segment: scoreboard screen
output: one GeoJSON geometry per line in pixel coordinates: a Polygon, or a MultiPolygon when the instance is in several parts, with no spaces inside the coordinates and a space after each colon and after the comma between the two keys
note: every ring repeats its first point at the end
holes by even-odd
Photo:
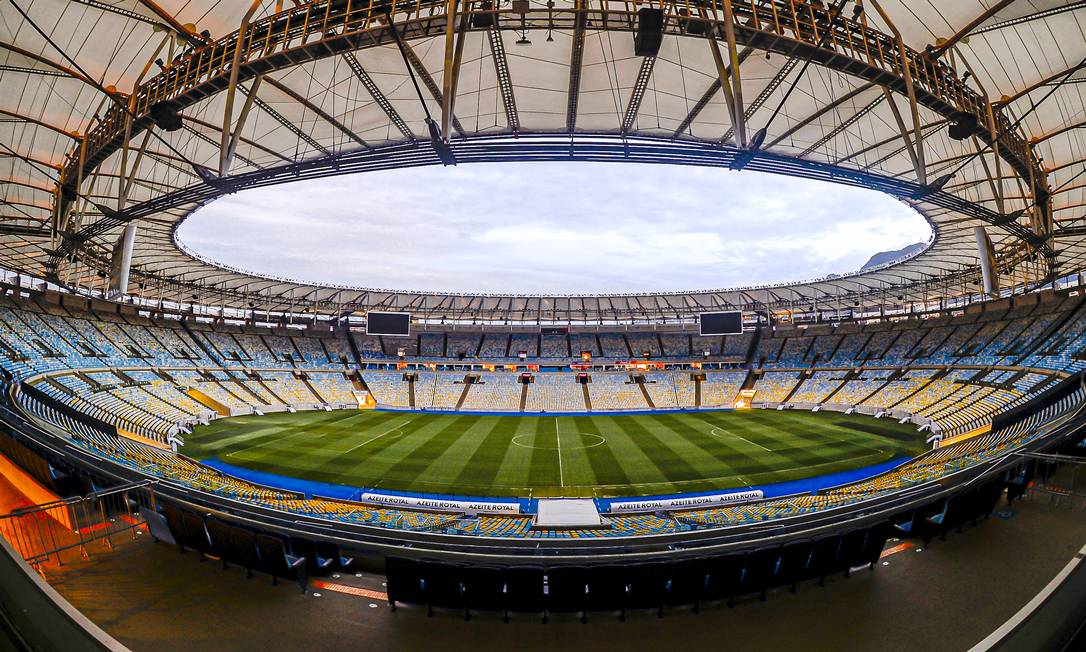
{"type": "Polygon", "coordinates": [[[366,332],[370,335],[401,336],[410,336],[411,313],[369,312],[366,319],[366,332]]]}
{"type": "Polygon", "coordinates": [[[741,311],[726,311],[728,312],[702,313],[699,318],[701,335],[735,335],[742,334],[743,330],[743,316],[741,311]]]}

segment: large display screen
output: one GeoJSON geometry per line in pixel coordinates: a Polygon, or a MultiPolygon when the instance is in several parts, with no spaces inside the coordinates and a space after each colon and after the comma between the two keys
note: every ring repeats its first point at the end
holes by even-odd
{"type": "Polygon", "coordinates": [[[410,336],[411,313],[369,312],[367,316],[366,333],[372,335],[399,336],[410,336]]]}
{"type": "Polygon", "coordinates": [[[743,330],[742,311],[728,311],[726,312],[702,313],[699,318],[701,335],[733,335],[742,334],[743,330]]]}

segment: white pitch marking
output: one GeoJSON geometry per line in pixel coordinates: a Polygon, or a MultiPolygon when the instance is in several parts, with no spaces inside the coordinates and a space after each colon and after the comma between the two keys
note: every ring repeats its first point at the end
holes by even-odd
{"type": "Polygon", "coordinates": [[[557,448],[560,476],[560,486],[564,486],[564,476],[562,460],[561,449],[560,431],[558,417],[555,417],[556,433],[557,448]]]}
{"type": "Polygon", "coordinates": [[[381,437],[394,432],[400,431],[415,419],[413,418],[406,422],[373,437],[341,453],[344,455],[364,446],[381,437]]]}
{"type": "Polygon", "coordinates": [[[734,433],[715,427],[710,430],[710,434],[719,438],[720,436],[720,432],[724,433],[732,437],[740,439],[748,443],[758,447],[768,452],[776,452],[774,451],[734,433]]]}

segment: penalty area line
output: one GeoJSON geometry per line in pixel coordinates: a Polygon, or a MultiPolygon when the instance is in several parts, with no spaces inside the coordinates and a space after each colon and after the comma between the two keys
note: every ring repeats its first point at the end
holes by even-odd
{"type": "Polygon", "coordinates": [[[767,452],[776,452],[771,449],[765,447],[744,437],[726,430],[724,430],[718,427],[713,427],[708,433],[719,438],[721,432],[732,437],[737,438],[747,443],[758,447],[767,452]]]}
{"type": "Polygon", "coordinates": [[[400,431],[414,420],[416,418],[412,418],[405,422],[371,438],[343,452],[341,455],[345,455],[366,445],[379,438],[394,432],[400,431]]]}

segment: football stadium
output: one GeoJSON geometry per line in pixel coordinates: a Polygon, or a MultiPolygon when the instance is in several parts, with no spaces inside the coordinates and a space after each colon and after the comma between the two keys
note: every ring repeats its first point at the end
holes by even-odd
{"type": "Polygon", "coordinates": [[[744,650],[1086,650],[1086,2],[1067,0],[634,0],[0,0],[0,648],[16,650],[644,650],[672,644],[744,650]]]}

